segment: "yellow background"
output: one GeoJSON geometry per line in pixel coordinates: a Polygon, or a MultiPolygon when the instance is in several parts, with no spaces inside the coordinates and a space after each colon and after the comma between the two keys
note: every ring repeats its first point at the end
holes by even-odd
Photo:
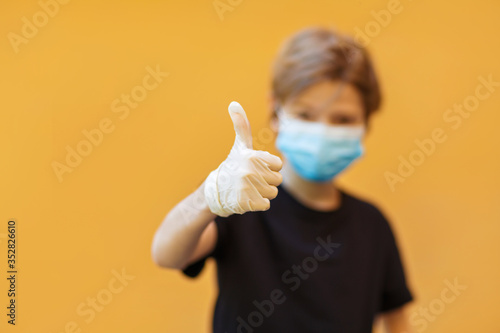
{"type": "MultiPolygon", "coordinates": [[[[23,16],[31,19],[41,8],[37,1],[1,2],[0,82],[1,100],[0,141],[2,163],[0,177],[1,197],[0,236],[5,237],[8,219],[15,218],[18,224],[18,291],[17,326],[6,324],[6,239],[1,244],[0,332],[64,333],[66,324],[74,321],[83,332],[209,332],[216,293],[215,266],[210,260],[200,278],[191,281],[178,272],[157,268],[150,257],[152,236],[168,211],[195,188],[227,155],[235,137],[226,106],[233,100],[241,102],[247,113],[255,136],[268,126],[268,92],[271,60],[282,41],[298,29],[315,24],[334,26],[349,34],[375,20],[370,11],[386,10],[388,1],[235,1],[221,21],[211,1],[94,1],[61,3],[58,13],[15,53],[7,34],[21,34],[23,16]],[[67,145],[74,148],[84,137],[81,131],[96,128],[103,118],[111,119],[116,128],[70,173],[65,173],[59,183],[51,165],[54,161],[64,163],[67,145]],[[147,67],[158,67],[170,74],[123,121],[110,109],[113,101],[142,83],[147,67]],[[114,272],[123,270],[133,278],[88,324],[75,310],[89,298],[105,294],[114,272]]],[[[380,113],[375,117],[366,143],[367,155],[340,178],[343,187],[374,202],[388,214],[397,235],[409,279],[416,298],[412,312],[440,298],[447,279],[468,287],[427,326],[425,332],[500,332],[498,309],[500,270],[499,148],[500,91],[498,87],[455,131],[442,119],[446,109],[474,94],[480,75],[500,82],[499,1],[457,1],[401,0],[402,9],[368,44],[381,79],[385,101],[380,113]],[[435,127],[442,127],[448,136],[412,175],[391,191],[383,175],[387,171],[396,172],[400,154],[406,157],[416,148],[414,140],[428,138],[435,127]]],[[[261,148],[276,152],[271,141],[261,148]]]]}

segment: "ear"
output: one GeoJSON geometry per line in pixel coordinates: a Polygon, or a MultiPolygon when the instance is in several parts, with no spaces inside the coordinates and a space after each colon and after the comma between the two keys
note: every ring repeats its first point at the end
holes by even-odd
{"type": "Polygon", "coordinates": [[[270,110],[270,115],[274,114],[273,113],[275,101],[275,98],[272,92],[270,91],[269,90],[267,97],[268,107],[269,112],[270,110]]]}
{"type": "Polygon", "coordinates": [[[277,133],[279,128],[278,123],[278,119],[277,119],[275,111],[278,105],[278,104],[275,97],[272,92],[268,92],[268,106],[269,114],[270,126],[271,130],[275,133],[277,133]]]}

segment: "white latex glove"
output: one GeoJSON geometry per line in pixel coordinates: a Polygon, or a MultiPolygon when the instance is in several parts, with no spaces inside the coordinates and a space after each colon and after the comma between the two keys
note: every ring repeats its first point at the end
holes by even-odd
{"type": "Polygon", "coordinates": [[[278,193],[277,187],[282,181],[282,175],[278,172],[282,166],[282,162],[280,158],[266,151],[258,150],[253,150],[250,125],[245,112],[239,103],[232,101],[229,106],[228,110],[233,123],[236,135],[233,146],[225,161],[220,164],[218,168],[210,173],[205,182],[205,199],[212,213],[224,217],[237,213],[242,214],[249,211],[262,211],[270,208],[270,200],[276,197],[278,193]]]}

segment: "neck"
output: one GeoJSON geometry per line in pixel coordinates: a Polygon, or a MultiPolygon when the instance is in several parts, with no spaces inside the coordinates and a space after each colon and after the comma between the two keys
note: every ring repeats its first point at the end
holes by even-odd
{"type": "Polygon", "coordinates": [[[337,209],[340,204],[340,194],[338,189],[337,189],[332,181],[322,182],[311,182],[299,176],[288,162],[284,160],[282,168],[280,172],[282,174],[283,178],[282,186],[303,204],[313,209],[325,211],[337,209]]]}

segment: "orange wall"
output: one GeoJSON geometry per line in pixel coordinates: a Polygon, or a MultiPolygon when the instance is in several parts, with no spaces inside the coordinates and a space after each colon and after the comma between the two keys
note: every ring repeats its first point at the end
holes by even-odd
{"type": "MultiPolygon", "coordinates": [[[[411,312],[420,332],[499,332],[498,311],[500,190],[499,125],[500,86],[492,87],[487,97],[478,77],[500,82],[499,1],[447,1],[401,0],[398,6],[394,1],[231,1],[234,5],[219,17],[211,1],[75,1],[48,8],[53,16],[40,15],[41,5],[35,0],[1,3],[0,86],[2,93],[0,141],[2,165],[0,225],[2,277],[5,271],[7,221],[15,217],[18,227],[18,314],[16,327],[6,324],[7,280],[0,279],[1,332],[69,333],[74,325],[83,332],[209,332],[216,291],[213,261],[198,280],[189,280],[178,273],[156,267],[149,256],[152,237],[168,210],[192,191],[228,154],[234,135],[227,109],[229,102],[237,99],[247,111],[255,137],[266,128],[270,62],[282,40],[298,29],[313,24],[333,25],[348,33],[369,29],[369,44],[383,84],[385,103],[366,141],[367,155],[340,179],[347,189],[378,203],[392,221],[416,297],[411,312]],[[410,175],[390,189],[384,173],[398,173],[399,156],[418,158],[416,140],[430,139],[436,127],[446,136],[410,175]],[[67,147],[88,153],[80,161],[73,159],[58,179],[53,163],[66,164],[67,147]],[[450,304],[439,301],[454,278],[466,287],[450,304]],[[473,109],[466,118],[446,118],[455,103],[473,109]],[[119,99],[132,91],[142,100],[131,109],[119,99]],[[382,24],[376,23],[373,13],[382,10],[394,11],[382,24]],[[170,74],[143,83],[149,69],[170,74]],[[100,128],[102,138],[93,130],[95,144],[85,145],[85,132],[100,128]],[[432,307],[436,318],[425,320],[419,309],[432,307]],[[97,297],[106,304],[93,311],[88,302],[97,297]],[[129,278],[121,283],[113,277],[123,271],[129,278]],[[39,27],[28,29],[35,19],[39,27]]],[[[261,148],[275,151],[270,141],[261,148]]]]}

